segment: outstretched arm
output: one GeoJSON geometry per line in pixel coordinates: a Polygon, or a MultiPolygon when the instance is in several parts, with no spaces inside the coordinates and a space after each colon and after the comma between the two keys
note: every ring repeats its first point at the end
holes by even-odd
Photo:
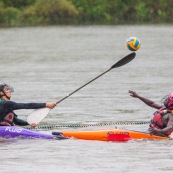
{"type": "MultiPolygon", "coordinates": [[[[27,121],[17,118],[17,116],[13,111],[14,115],[14,120],[13,121],[15,125],[22,126],[30,125],[27,121]]],[[[33,127],[33,128],[37,126],[38,124],[33,123],[32,125],[31,123],[31,127],[33,127]]]]}
{"type": "Polygon", "coordinates": [[[153,101],[143,97],[137,94],[135,91],[129,90],[130,96],[135,97],[133,98],[138,98],[139,99],[149,106],[154,108],[159,109],[163,107],[162,105],[159,105],[154,102],[153,101]]]}
{"type": "Polygon", "coordinates": [[[28,125],[30,124],[26,121],[22,120],[16,117],[18,116],[14,113],[14,123],[15,125],[24,126],[28,125]]]}
{"type": "Polygon", "coordinates": [[[6,110],[13,111],[13,110],[26,109],[33,109],[44,108],[46,107],[52,109],[58,104],[54,103],[18,103],[11,101],[5,101],[7,102],[3,102],[3,104],[6,110]]]}

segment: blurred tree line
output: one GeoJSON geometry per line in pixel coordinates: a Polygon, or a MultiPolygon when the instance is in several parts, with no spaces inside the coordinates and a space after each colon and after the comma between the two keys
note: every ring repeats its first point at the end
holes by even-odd
{"type": "Polygon", "coordinates": [[[17,26],[45,25],[71,24],[77,25],[90,24],[128,24],[161,23],[173,23],[173,0],[0,0],[0,27],[17,26]]]}

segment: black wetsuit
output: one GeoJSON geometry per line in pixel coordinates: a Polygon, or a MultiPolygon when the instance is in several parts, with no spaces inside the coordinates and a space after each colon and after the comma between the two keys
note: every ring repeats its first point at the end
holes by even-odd
{"type": "MultiPolygon", "coordinates": [[[[25,109],[33,109],[42,108],[46,107],[46,103],[18,103],[11,101],[3,101],[1,102],[0,103],[0,121],[3,121],[3,119],[9,112],[13,112],[14,110],[25,109]]],[[[14,114],[14,118],[13,122],[14,124],[22,126],[23,125],[29,125],[28,122],[24,121],[25,120],[18,119],[16,114],[14,114]]]]}

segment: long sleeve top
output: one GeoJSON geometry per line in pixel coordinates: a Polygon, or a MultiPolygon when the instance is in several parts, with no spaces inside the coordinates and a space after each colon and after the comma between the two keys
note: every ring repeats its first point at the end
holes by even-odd
{"type": "MultiPolygon", "coordinates": [[[[26,109],[35,109],[42,108],[46,107],[46,103],[18,103],[11,101],[2,101],[4,102],[0,102],[0,121],[2,121],[5,116],[9,113],[15,111],[13,110],[26,109]]],[[[29,124],[25,121],[20,119],[18,119],[16,114],[13,115],[15,115],[14,118],[14,124],[19,125],[27,125],[29,124]]]]}

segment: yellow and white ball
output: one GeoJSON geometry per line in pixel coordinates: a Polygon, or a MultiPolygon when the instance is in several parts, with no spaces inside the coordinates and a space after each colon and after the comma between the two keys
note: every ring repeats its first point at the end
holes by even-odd
{"type": "Polygon", "coordinates": [[[127,48],[131,51],[136,51],[140,48],[141,44],[139,39],[135,37],[129,37],[131,38],[127,39],[126,44],[127,48]]]}

